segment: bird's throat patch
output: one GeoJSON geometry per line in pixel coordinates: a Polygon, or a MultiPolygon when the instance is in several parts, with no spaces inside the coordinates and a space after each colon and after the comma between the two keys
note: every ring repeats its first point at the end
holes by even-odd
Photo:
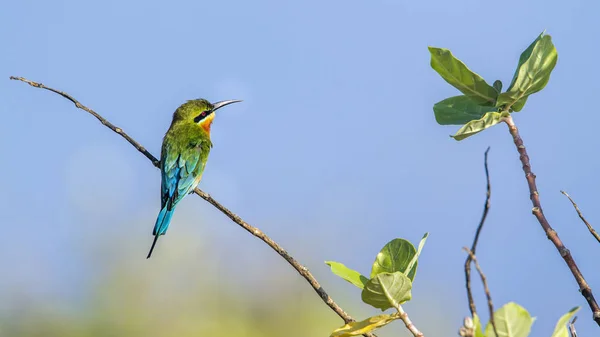
{"type": "Polygon", "coordinates": [[[214,119],[215,115],[216,114],[212,113],[204,119],[198,125],[208,133],[210,133],[210,131],[211,125],[214,119]]]}

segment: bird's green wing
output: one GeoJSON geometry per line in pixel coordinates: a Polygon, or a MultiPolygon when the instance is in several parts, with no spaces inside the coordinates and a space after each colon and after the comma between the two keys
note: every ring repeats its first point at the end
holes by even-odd
{"type": "Polygon", "coordinates": [[[163,150],[161,162],[162,181],[161,185],[162,195],[162,207],[169,203],[172,205],[178,203],[181,199],[195,188],[198,182],[197,178],[203,173],[205,161],[201,160],[201,141],[197,142],[190,142],[188,146],[178,148],[173,146],[165,145],[163,150]]]}

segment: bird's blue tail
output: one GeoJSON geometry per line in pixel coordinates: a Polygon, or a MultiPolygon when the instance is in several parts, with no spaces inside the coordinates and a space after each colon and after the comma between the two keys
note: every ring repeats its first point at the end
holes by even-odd
{"type": "Polygon", "coordinates": [[[150,258],[154,248],[160,235],[164,235],[168,228],[175,209],[173,206],[169,211],[166,204],[160,211],[158,216],[153,230],[154,240],[148,255],[147,258],[150,258]]]}
{"type": "Polygon", "coordinates": [[[170,210],[168,210],[168,204],[167,203],[161,210],[157,218],[153,231],[153,235],[164,235],[166,232],[169,226],[172,217],[175,210],[176,209],[172,206],[170,210]]]}

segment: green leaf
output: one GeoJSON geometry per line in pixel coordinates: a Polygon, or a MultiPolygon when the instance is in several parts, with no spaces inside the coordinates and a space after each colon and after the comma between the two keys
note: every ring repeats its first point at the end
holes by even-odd
{"type": "Polygon", "coordinates": [[[505,305],[494,313],[494,319],[499,336],[496,335],[490,322],[489,321],[485,329],[485,337],[526,337],[530,334],[531,327],[535,319],[531,317],[527,310],[514,302],[510,302],[505,305]]]}
{"type": "Polygon", "coordinates": [[[519,63],[510,86],[507,91],[499,95],[495,106],[509,106],[515,111],[520,111],[523,107],[529,95],[538,92],[544,88],[550,79],[550,75],[557,62],[557,52],[550,35],[545,35],[542,33],[534,41],[520,56],[519,63]]]}
{"type": "Polygon", "coordinates": [[[517,111],[515,112],[521,111],[524,106],[526,103],[529,96],[526,96],[516,101],[511,107],[511,111],[517,111]]]}
{"type": "Polygon", "coordinates": [[[503,84],[502,83],[500,80],[496,80],[496,82],[495,80],[492,86],[494,87],[494,89],[499,93],[501,93],[503,84]]]}
{"type": "Polygon", "coordinates": [[[519,70],[524,63],[530,58],[533,50],[535,46],[542,38],[545,32],[546,31],[544,31],[521,53],[516,71],[515,72],[509,86],[509,90],[514,87],[514,85],[519,74],[519,70]]]}
{"type": "Polygon", "coordinates": [[[453,56],[449,50],[443,48],[429,47],[431,58],[431,67],[442,76],[442,78],[478,104],[494,106],[499,93],[491,86],[485,82],[483,78],[469,69],[463,62],[453,56]]]}
{"type": "MultiPolygon", "coordinates": [[[[425,233],[422,238],[418,246],[416,253],[408,265],[405,272],[408,275],[416,265],[419,256],[421,252],[428,237],[429,233],[425,233]]],[[[414,282],[414,277],[410,280],[414,282]]]]}
{"type": "MultiPolygon", "coordinates": [[[[387,272],[387,273],[400,272],[404,273],[407,269],[409,263],[416,254],[416,250],[412,243],[406,240],[397,238],[387,243],[377,255],[372,267],[370,278],[374,278],[377,274],[387,272]]],[[[417,265],[416,263],[412,271],[407,275],[411,281],[414,279],[416,273],[417,265]]]]}
{"type": "Polygon", "coordinates": [[[477,314],[474,314],[473,320],[474,326],[474,337],[484,337],[484,335],[482,329],[482,325],[480,319],[477,314]]]}
{"type": "Polygon", "coordinates": [[[365,286],[361,294],[361,297],[364,302],[383,311],[390,308],[395,307],[410,300],[412,296],[411,292],[412,286],[411,280],[402,272],[397,271],[392,273],[383,272],[370,279],[365,286]]]}
{"type": "Polygon", "coordinates": [[[569,337],[569,332],[567,328],[568,323],[574,315],[580,308],[579,306],[572,308],[569,312],[562,316],[557,323],[554,331],[551,337],[569,337]]]}
{"type": "Polygon", "coordinates": [[[336,275],[353,284],[363,290],[365,284],[367,283],[369,279],[362,275],[358,272],[347,267],[341,263],[333,261],[326,261],[325,263],[330,266],[332,272],[336,275]]]}
{"type": "Polygon", "coordinates": [[[462,125],[470,121],[480,119],[488,112],[493,112],[499,110],[496,107],[482,106],[478,104],[465,95],[459,95],[461,96],[456,96],[445,99],[437,103],[433,107],[434,113],[437,123],[441,125],[462,125]]]}
{"type": "Polygon", "coordinates": [[[480,119],[471,121],[466,124],[458,130],[456,134],[452,136],[455,140],[459,141],[471,136],[484,130],[502,121],[502,117],[503,119],[511,115],[507,112],[488,112],[480,119]]]}
{"type": "Polygon", "coordinates": [[[359,322],[351,322],[333,331],[330,337],[340,337],[355,336],[364,334],[379,328],[386,325],[400,317],[395,313],[393,314],[385,314],[374,316],[359,322]]]}

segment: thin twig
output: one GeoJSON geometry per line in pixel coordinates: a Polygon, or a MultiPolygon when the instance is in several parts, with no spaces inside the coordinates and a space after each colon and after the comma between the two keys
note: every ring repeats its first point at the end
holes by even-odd
{"type": "Polygon", "coordinates": [[[575,327],[575,323],[577,319],[577,316],[575,316],[572,321],[568,324],[570,335],[572,337],[577,337],[577,333],[575,327]]]}
{"type": "Polygon", "coordinates": [[[408,315],[403,309],[401,305],[399,305],[395,308],[399,311],[398,312],[400,318],[404,323],[407,329],[412,333],[414,337],[424,337],[423,333],[417,329],[417,327],[413,324],[408,315]]]}
{"type": "Polygon", "coordinates": [[[465,250],[471,258],[474,263],[477,270],[480,276],[486,294],[489,312],[490,312],[490,322],[492,325],[495,335],[495,336],[499,336],[493,317],[494,315],[494,309],[490,291],[487,283],[487,279],[480,266],[474,253],[466,247],[463,247],[463,250],[465,250]]]}
{"type": "MultiPolygon", "coordinates": [[[[475,236],[471,247],[471,251],[475,254],[476,248],[480,234],[488,214],[491,205],[490,201],[491,195],[491,188],[489,172],[488,167],[488,153],[491,147],[488,147],[484,154],[484,166],[487,184],[486,189],[486,198],[482,215],[481,219],[477,228],[475,236]]],[[[470,255],[468,255],[465,262],[465,271],[466,287],[470,311],[473,318],[476,313],[476,308],[471,288],[471,280],[470,276],[471,272],[471,264],[472,260],[470,255]]],[[[493,315],[491,318],[493,322],[493,315]]]]}
{"type": "Polygon", "coordinates": [[[600,236],[591,225],[583,216],[582,213],[578,207],[578,206],[570,196],[567,192],[561,190],[560,192],[568,198],[572,204],[578,214],[579,217],[584,223],[587,227],[590,232],[594,237],[600,244],[600,236]]]}
{"type": "Polygon", "coordinates": [[[532,212],[542,227],[548,238],[554,245],[566,263],[579,286],[581,293],[586,300],[593,314],[593,319],[600,326],[600,307],[594,297],[591,289],[578,267],[569,250],[564,246],[556,231],[550,225],[543,213],[535,180],[536,176],[532,173],[528,155],[526,149],[520,136],[517,128],[511,116],[502,120],[507,124],[509,131],[513,138],[514,143],[520,156],[520,160],[522,164],[522,168],[525,174],[530,193],[530,198],[533,205],[532,212]]]}
{"type": "MultiPolygon", "coordinates": [[[[197,188],[193,191],[222,212],[234,222],[268,245],[282,257],[308,282],[323,301],[340,317],[347,323],[355,320],[343,310],[325,291],[308,269],[295,260],[289,253],[259,229],[249,224],[218,202],[208,194],[197,188]]],[[[129,143],[151,161],[155,167],[159,167],[160,161],[155,157],[140,144],[128,135],[120,128],[111,123],[93,110],[83,105],[72,96],[64,92],[46,86],[40,83],[34,82],[24,78],[11,76],[10,79],[24,82],[34,87],[44,89],[56,93],[74,103],[76,107],[85,111],[92,115],[104,125],[127,140],[129,143]]],[[[369,333],[363,336],[376,336],[369,333]]]]}

